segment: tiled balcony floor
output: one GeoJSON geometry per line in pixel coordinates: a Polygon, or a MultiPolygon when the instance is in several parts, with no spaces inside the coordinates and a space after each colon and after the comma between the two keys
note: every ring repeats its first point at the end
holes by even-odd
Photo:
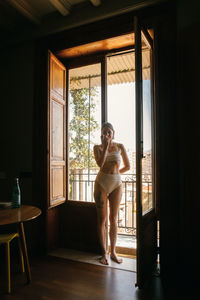
{"type": "Polygon", "coordinates": [[[136,249],[136,238],[134,236],[128,235],[124,235],[118,234],[117,239],[117,246],[127,248],[132,248],[136,249]]]}

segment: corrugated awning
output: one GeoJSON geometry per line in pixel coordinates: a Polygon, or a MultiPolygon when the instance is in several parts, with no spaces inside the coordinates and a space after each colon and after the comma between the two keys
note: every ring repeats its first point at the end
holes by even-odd
{"type": "MultiPolygon", "coordinates": [[[[135,57],[134,52],[128,52],[121,55],[108,56],[107,61],[107,81],[108,85],[120,84],[127,83],[135,81],[135,57]]],[[[101,68],[100,63],[96,64],[90,65],[83,67],[70,70],[70,89],[76,89],[87,88],[101,85],[101,68]]],[[[143,80],[150,79],[150,50],[146,49],[142,51],[142,58],[143,80]]]]}

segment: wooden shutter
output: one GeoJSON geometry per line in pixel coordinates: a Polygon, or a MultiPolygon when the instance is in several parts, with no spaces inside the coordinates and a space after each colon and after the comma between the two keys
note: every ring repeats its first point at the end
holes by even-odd
{"type": "Polygon", "coordinates": [[[49,130],[48,138],[49,136],[48,145],[49,146],[48,153],[48,182],[49,180],[48,189],[48,208],[63,203],[66,199],[66,69],[58,59],[49,51],[48,60],[49,58],[49,75],[48,98],[48,132],[49,130]]]}

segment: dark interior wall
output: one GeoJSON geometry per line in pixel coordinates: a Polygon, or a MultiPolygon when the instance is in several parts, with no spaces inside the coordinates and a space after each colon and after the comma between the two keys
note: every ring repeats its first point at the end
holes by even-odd
{"type": "Polygon", "coordinates": [[[198,147],[199,133],[199,112],[200,108],[199,99],[199,51],[200,43],[198,37],[200,26],[200,5],[199,1],[193,0],[188,3],[188,1],[176,1],[176,22],[163,23],[158,29],[159,39],[159,51],[158,55],[161,63],[159,67],[159,100],[160,162],[160,207],[161,229],[161,274],[169,284],[175,279],[174,283],[180,282],[185,282],[187,286],[194,285],[197,281],[200,264],[200,247],[198,242],[198,238],[200,234],[198,221],[200,208],[198,185],[199,187],[199,151],[198,147]]]}
{"type": "Polygon", "coordinates": [[[177,259],[178,243],[177,239],[178,235],[178,217],[179,187],[177,183],[179,178],[178,161],[178,154],[177,150],[178,146],[178,129],[177,116],[178,104],[176,94],[176,69],[177,65],[176,56],[176,16],[175,10],[162,17],[157,24],[156,28],[157,48],[156,46],[157,68],[157,80],[156,87],[157,103],[158,137],[157,135],[158,143],[158,172],[160,212],[160,253],[161,273],[162,277],[168,278],[173,276],[171,270],[174,270],[177,263],[177,259]]]}
{"type": "Polygon", "coordinates": [[[179,155],[180,177],[180,192],[179,215],[179,225],[180,229],[179,240],[179,254],[178,252],[180,274],[189,273],[188,279],[197,279],[200,265],[200,245],[198,239],[200,235],[199,216],[200,207],[199,194],[199,167],[200,163],[199,148],[198,144],[200,136],[199,129],[199,113],[200,109],[199,92],[199,79],[200,61],[199,56],[200,42],[199,38],[200,26],[200,1],[191,0],[188,5],[188,1],[178,1],[177,10],[177,41],[178,49],[177,54],[178,58],[177,81],[177,92],[179,104],[179,112],[178,116],[179,124],[179,155]]]}
{"type": "MultiPolygon", "coordinates": [[[[1,200],[6,200],[10,202],[14,177],[20,176],[21,200],[23,204],[35,205],[35,200],[32,196],[32,170],[33,148],[33,112],[34,90],[34,77],[35,49],[33,41],[8,48],[1,51],[0,72],[1,99],[0,104],[0,137],[1,141],[0,154],[1,159],[0,170],[4,174],[6,178],[0,179],[0,183],[4,193],[0,193],[1,200]]],[[[40,217],[33,221],[25,223],[25,230],[27,233],[28,247],[33,249],[37,248],[38,224],[40,217]]]]}
{"type": "MultiPolygon", "coordinates": [[[[29,185],[28,196],[22,192],[22,203],[31,203],[32,201],[31,185],[32,159],[32,155],[33,113],[34,81],[33,82],[34,70],[34,45],[31,43],[8,48],[1,53],[0,71],[1,85],[1,108],[0,112],[1,138],[1,165],[0,169],[5,172],[8,179],[12,181],[15,176],[19,176],[21,172],[30,172],[28,177],[21,180],[20,185],[29,185]]],[[[7,197],[10,198],[10,190],[8,190],[7,197]]]]}

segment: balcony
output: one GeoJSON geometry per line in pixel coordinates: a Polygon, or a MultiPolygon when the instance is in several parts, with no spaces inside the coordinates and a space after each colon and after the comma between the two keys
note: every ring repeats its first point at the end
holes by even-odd
{"type": "MultiPolygon", "coordinates": [[[[118,232],[117,247],[124,248],[136,248],[136,174],[122,174],[122,198],[118,215],[118,232]]],[[[69,187],[70,185],[69,199],[79,201],[94,202],[94,196],[93,198],[94,188],[94,184],[98,169],[91,169],[89,174],[88,170],[78,169],[74,169],[69,178],[69,187]]],[[[148,174],[144,174],[142,177],[142,187],[143,209],[144,211],[149,210],[152,206],[152,176],[148,174]]]]}

